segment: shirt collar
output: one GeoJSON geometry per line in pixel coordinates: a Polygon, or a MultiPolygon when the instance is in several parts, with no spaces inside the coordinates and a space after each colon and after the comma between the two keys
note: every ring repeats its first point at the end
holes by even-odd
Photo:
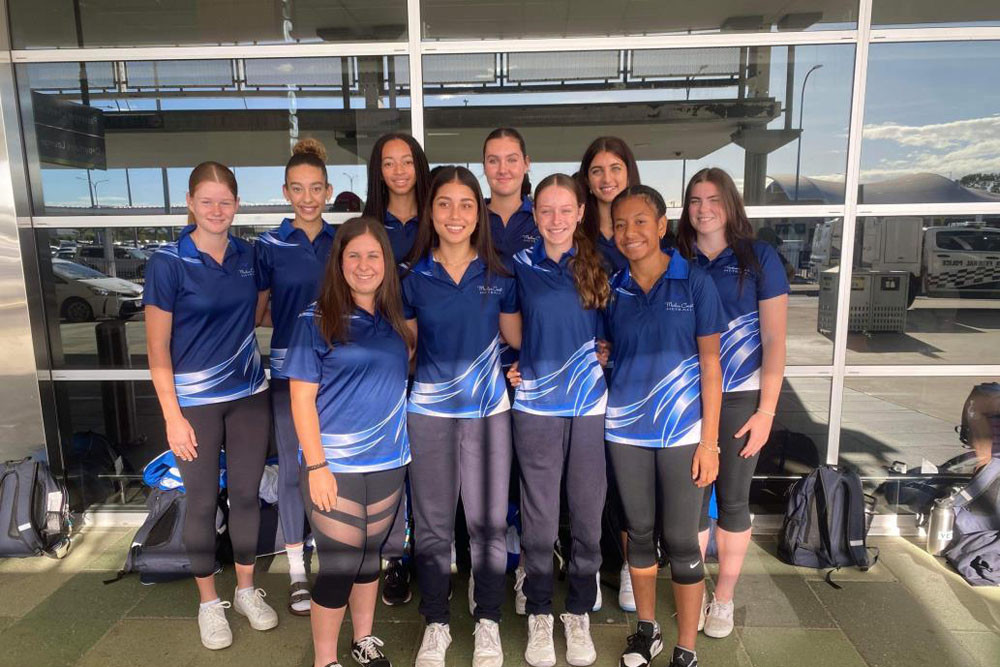
{"type": "Polygon", "coordinates": [[[397,225],[402,226],[411,222],[417,221],[419,216],[415,216],[407,220],[405,223],[399,219],[387,210],[386,211],[383,220],[383,224],[393,224],[397,225]]]}
{"type": "MultiPolygon", "coordinates": [[[[533,204],[529,196],[522,197],[521,206],[511,215],[510,220],[512,220],[520,214],[524,214],[533,215],[533,204]]],[[[502,221],[499,215],[491,210],[488,210],[490,218],[502,221]]],[[[485,200],[485,202],[488,208],[491,201],[491,197],[485,200]]]]}
{"type": "MultiPolygon", "coordinates": [[[[196,229],[196,225],[190,224],[183,228],[178,239],[178,254],[182,257],[201,259],[202,254],[195,244],[190,234],[196,229]]],[[[233,253],[243,254],[244,249],[230,233],[224,257],[224,261],[233,253]]]]}
{"type": "MultiPolygon", "coordinates": [[[[433,251],[430,251],[414,265],[413,270],[452,283],[453,281],[444,266],[433,257],[433,251]]],[[[462,279],[462,283],[466,282],[482,273],[486,271],[486,266],[482,259],[478,256],[471,261],[462,279]]]]}
{"type": "Polygon", "coordinates": [[[569,250],[562,256],[558,262],[549,257],[545,249],[544,239],[539,238],[534,244],[529,251],[532,261],[535,265],[547,260],[557,264],[562,265],[569,261],[569,259],[577,254],[576,246],[571,246],[569,250]]]}
{"type": "MultiPolygon", "coordinates": [[[[665,280],[670,279],[687,279],[690,274],[690,265],[688,261],[683,258],[681,254],[671,247],[662,251],[671,258],[667,269],[654,284],[651,293],[661,283],[665,280]]],[[[627,265],[623,270],[624,283],[632,291],[639,294],[642,290],[632,277],[630,267],[627,265]]]]}
{"type": "Polygon", "coordinates": [[[728,246],[721,252],[717,255],[715,259],[710,260],[695,244],[693,247],[694,248],[695,258],[700,265],[703,266],[713,263],[734,255],[732,247],[728,246]]]}
{"type": "MultiPolygon", "coordinates": [[[[294,225],[293,220],[289,218],[285,218],[279,226],[277,232],[277,234],[281,241],[287,242],[289,238],[297,229],[294,225]]],[[[331,238],[333,238],[335,233],[334,227],[325,221],[322,221],[321,234],[326,234],[331,238]]]]}

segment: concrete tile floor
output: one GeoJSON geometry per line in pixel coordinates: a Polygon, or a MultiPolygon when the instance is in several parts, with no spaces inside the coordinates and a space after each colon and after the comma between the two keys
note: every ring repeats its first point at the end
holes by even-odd
{"type": "MultiPolygon", "coordinates": [[[[918,545],[902,538],[875,538],[872,543],[882,549],[879,564],[868,574],[844,570],[834,577],[844,588],[838,591],[824,583],[821,572],[783,565],[774,557],[774,537],[755,538],[737,597],[736,632],[725,640],[700,639],[699,660],[704,667],[808,665],[812,667],[913,666],[955,667],[1000,665],[1000,589],[971,588],[939,560],[928,556],[918,545]]],[[[143,587],[134,576],[108,586],[103,583],[122,562],[133,531],[123,529],[83,530],[67,559],[0,560],[0,666],[22,667],[167,665],[171,667],[249,665],[275,667],[312,665],[309,622],[285,612],[285,561],[279,556],[258,582],[269,591],[280,616],[280,627],[264,634],[252,631],[241,617],[230,613],[235,642],[232,648],[217,653],[204,650],[197,641],[195,592],[189,582],[143,587]]],[[[411,665],[423,629],[414,602],[401,608],[378,608],[376,632],[386,641],[387,653],[397,666],[411,665]]],[[[592,632],[599,654],[598,665],[613,666],[636,618],[617,609],[614,590],[604,587],[605,608],[592,615],[592,632]]],[[[473,624],[465,604],[467,577],[459,574],[456,578],[449,665],[470,665],[473,624]]],[[[512,600],[508,600],[503,630],[507,666],[524,666],[522,654],[526,633],[525,620],[513,615],[512,600]]],[[[658,613],[668,647],[675,637],[669,586],[660,586],[658,613]]],[[[227,595],[235,583],[230,568],[221,575],[220,588],[227,595]]],[[[556,637],[557,655],[564,655],[565,643],[557,620],[556,637]]],[[[349,641],[349,624],[345,628],[342,645],[349,641]]],[[[343,665],[354,664],[344,651],[343,665]]],[[[667,664],[664,656],[653,664],[667,664]]]]}

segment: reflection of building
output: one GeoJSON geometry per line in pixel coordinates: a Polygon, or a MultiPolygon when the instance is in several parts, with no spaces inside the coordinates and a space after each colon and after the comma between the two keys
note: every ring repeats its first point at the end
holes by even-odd
{"type": "MultiPolygon", "coordinates": [[[[862,183],[859,190],[858,204],[904,204],[914,202],[968,203],[1000,202],[1000,194],[969,188],[938,174],[926,173],[917,173],[885,180],[862,183]]],[[[844,201],[844,182],[812,178],[803,176],[799,180],[799,202],[805,204],[834,204],[844,201]]],[[[770,181],[766,189],[766,200],[768,204],[788,203],[795,188],[795,179],[793,175],[780,174],[769,177],[770,181]]]]}

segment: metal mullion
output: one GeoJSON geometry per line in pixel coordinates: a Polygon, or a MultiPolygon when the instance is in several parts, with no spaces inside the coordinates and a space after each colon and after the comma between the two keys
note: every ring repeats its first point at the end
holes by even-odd
{"type": "Polygon", "coordinates": [[[981,26],[977,27],[949,27],[872,29],[870,33],[872,43],[930,42],[939,41],[981,41],[1000,40],[1000,26],[981,26]]]}
{"type": "MultiPolygon", "coordinates": [[[[123,215],[43,216],[35,216],[30,219],[32,228],[40,229],[101,228],[123,228],[182,227],[188,224],[187,213],[183,214],[123,215]]],[[[275,226],[280,220],[282,212],[272,212],[268,213],[249,213],[237,214],[234,220],[234,226],[275,226]]],[[[341,224],[357,214],[347,212],[333,212],[324,214],[324,219],[332,224],[341,224]]]]}
{"type": "Polygon", "coordinates": [[[410,81],[410,98],[411,134],[421,145],[425,147],[424,106],[422,70],[422,58],[420,41],[422,33],[420,14],[420,0],[407,0],[407,31],[408,39],[407,46],[410,81]]]}
{"type": "Polygon", "coordinates": [[[623,40],[627,40],[629,50],[661,49],[682,49],[745,46],[779,46],[805,44],[824,44],[853,43],[857,38],[857,30],[830,31],[759,33],[728,33],[619,37],[597,37],[488,40],[421,41],[420,47],[423,54],[447,54],[505,52],[545,52],[611,50],[617,51],[622,49],[623,40]]]}
{"type": "Polygon", "coordinates": [[[846,366],[844,370],[845,377],[855,378],[861,377],[1000,377],[1000,365],[954,364],[930,365],[855,365],[846,366]]]}
{"type": "Polygon", "coordinates": [[[845,212],[842,228],[841,254],[839,264],[836,323],[834,333],[833,372],[830,399],[828,439],[826,462],[835,465],[839,458],[844,381],[844,372],[846,361],[851,272],[853,263],[855,231],[862,145],[872,0],[860,0],[858,19],[858,37],[855,52],[855,64],[852,91],[852,101],[845,186],[845,212]]]}
{"type": "Polygon", "coordinates": [[[862,217],[871,216],[917,216],[926,217],[978,215],[1000,215],[1000,202],[964,203],[941,203],[875,204],[858,204],[857,209],[857,214],[862,217]]]}
{"type": "Polygon", "coordinates": [[[16,50],[11,52],[12,63],[73,62],[192,60],[286,58],[369,56],[407,54],[409,47],[409,42],[352,42],[342,43],[211,46],[83,48],[16,50]]]}
{"type": "MultiPolygon", "coordinates": [[[[844,217],[844,206],[818,205],[810,205],[790,206],[776,205],[774,206],[747,206],[745,210],[749,219],[800,218],[817,218],[844,217]]],[[[666,214],[669,220],[678,220],[682,212],[682,207],[667,207],[666,214]]]]}

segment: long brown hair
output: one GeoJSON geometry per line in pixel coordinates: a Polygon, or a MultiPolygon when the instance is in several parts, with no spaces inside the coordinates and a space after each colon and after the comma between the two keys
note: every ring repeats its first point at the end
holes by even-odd
{"type": "Polygon", "coordinates": [[[412,333],[406,325],[403,311],[400,284],[388,237],[381,222],[365,216],[359,216],[350,219],[338,228],[326,267],[316,315],[318,328],[322,336],[331,346],[336,343],[344,344],[349,343],[349,326],[350,316],[356,306],[343,272],[343,253],[350,241],[365,234],[370,234],[377,240],[382,250],[384,265],[383,279],[375,294],[375,309],[377,314],[389,322],[409,348],[413,347],[412,333]]]}
{"type": "MultiPolygon", "coordinates": [[[[393,140],[403,141],[410,148],[413,159],[416,179],[414,189],[418,215],[424,208],[431,179],[429,165],[423,149],[413,136],[400,132],[393,132],[381,136],[374,144],[368,164],[368,178],[367,195],[363,215],[383,222],[389,205],[389,190],[382,174],[383,149],[387,143],[393,140]]],[[[403,258],[397,258],[400,262],[403,258]]]]}
{"type": "MultiPolygon", "coordinates": [[[[196,166],[192,171],[189,177],[188,188],[188,194],[193,196],[195,190],[202,182],[213,182],[222,184],[230,190],[234,198],[238,198],[238,186],[234,173],[226,166],[216,161],[205,161],[196,166]]],[[[195,224],[194,215],[188,210],[188,224],[195,224]]]]}
{"type": "MultiPolygon", "coordinates": [[[[485,160],[486,146],[491,140],[503,138],[510,138],[515,140],[518,144],[524,158],[528,157],[525,140],[519,131],[510,127],[501,127],[495,129],[488,134],[483,144],[483,154],[485,160]]],[[[529,177],[526,171],[522,181],[520,194],[522,199],[531,194],[531,185],[529,177]]]]}
{"type": "Polygon", "coordinates": [[[746,214],[742,198],[731,176],[723,169],[712,167],[702,169],[692,176],[685,190],[682,212],[678,221],[677,242],[682,255],[691,260],[694,256],[694,250],[697,234],[691,222],[689,209],[693,188],[698,183],[713,183],[717,188],[721,197],[726,218],[725,229],[726,242],[732,249],[737,259],[739,271],[738,286],[741,290],[746,275],[752,271],[759,273],[761,268],[753,249],[754,232],[746,214]]]}
{"type": "Polygon", "coordinates": [[[430,188],[424,208],[421,213],[418,231],[415,241],[407,260],[408,270],[433,249],[439,245],[439,238],[433,223],[433,204],[437,193],[443,185],[454,182],[468,187],[474,194],[477,204],[477,223],[470,240],[480,259],[486,266],[488,275],[510,276],[510,273],[504,267],[493,245],[486,205],[478,181],[468,168],[460,166],[444,166],[437,170],[430,188]]]}
{"type": "Polygon", "coordinates": [[[590,192],[588,176],[589,169],[594,158],[601,152],[608,152],[614,154],[625,164],[627,173],[627,187],[641,184],[638,167],[632,151],[624,140],[618,137],[610,136],[603,136],[594,140],[587,148],[581,160],[580,168],[575,174],[586,197],[584,214],[582,224],[590,239],[596,243],[597,236],[600,232],[599,207],[597,199],[594,194],[590,192]]]}
{"type": "MultiPolygon", "coordinates": [[[[581,222],[575,227],[573,241],[577,254],[568,262],[573,273],[574,281],[581,303],[585,309],[603,308],[607,303],[610,293],[607,271],[594,243],[586,233],[581,222]]],[[[536,188],[533,201],[537,202],[541,192],[550,187],[561,187],[571,192],[574,196],[578,206],[584,203],[585,196],[578,180],[561,173],[555,173],[543,179],[536,188]]]]}

